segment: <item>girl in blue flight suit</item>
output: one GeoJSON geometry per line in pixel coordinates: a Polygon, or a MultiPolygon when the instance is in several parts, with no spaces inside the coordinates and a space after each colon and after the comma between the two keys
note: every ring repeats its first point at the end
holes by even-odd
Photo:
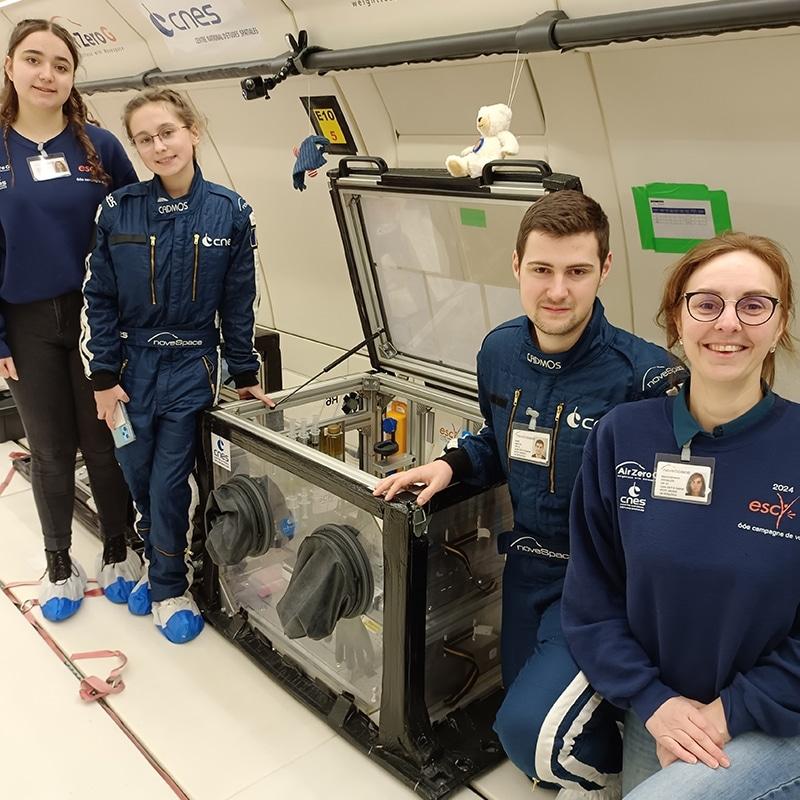
{"type": "Polygon", "coordinates": [[[194,156],[199,137],[198,116],[183,95],[170,89],[149,89],[134,97],[125,108],[124,121],[128,135],[154,178],[112,193],[98,208],[95,246],[87,262],[81,351],[94,387],[98,416],[112,426],[118,402],[125,402],[135,439],[116,450],[136,506],[136,529],[145,542],[146,571],[128,599],[129,611],[140,616],[152,612],[156,626],[172,643],[188,642],[200,633],[204,623],[188,589],[191,580],[187,555],[191,535],[192,495],[189,479],[195,460],[197,414],[216,403],[219,385],[219,319],[225,344],[225,358],[240,397],[254,396],[268,404],[273,403],[258,386],[259,357],[254,349],[255,318],[258,304],[258,255],[252,209],[236,192],[204,180],[194,156]]]}

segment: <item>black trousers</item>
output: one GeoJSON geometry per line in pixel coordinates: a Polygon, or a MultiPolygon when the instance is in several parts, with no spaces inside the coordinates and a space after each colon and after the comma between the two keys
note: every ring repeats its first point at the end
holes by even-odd
{"type": "Polygon", "coordinates": [[[19,379],[7,381],[21,417],[32,456],[31,472],[33,493],[47,550],[67,549],[71,543],[71,525],[73,511],[76,449],[80,448],[86,464],[103,537],[124,535],[127,529],[130,502],[128,490],[115,456],[112,436],[105,422],[98,420],[91,383],[85,376],[78,348],[82,296],[78,291],[52,299],[24,304],[1,303],[0,307],[6,323],[7,340],[19,379]]]}

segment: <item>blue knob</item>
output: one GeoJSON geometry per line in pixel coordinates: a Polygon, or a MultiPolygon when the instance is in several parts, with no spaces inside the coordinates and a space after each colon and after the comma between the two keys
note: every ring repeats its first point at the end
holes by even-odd
{"type": "Polygon", "coordinates": [[[278,527],[282,535],[283,535],[288,539],[292,539],[296,529],[296,524],[293,518],[290,516],[280,520],[278,527]]]}

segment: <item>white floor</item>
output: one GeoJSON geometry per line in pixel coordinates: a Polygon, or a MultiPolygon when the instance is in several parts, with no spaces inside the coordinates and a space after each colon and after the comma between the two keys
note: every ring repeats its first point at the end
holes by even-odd
{"type": "MultiPolygon", "coordinates": [[[[345,742],[208,626],[196,642],[183,646],[170,645],[155,629],[150,618],[138,618],[100,597],[86,599],[77,616],[60,624],[47,623],[36,608],[34,616],[65,653],[102,649],[121,649],[130,659],[124,674],[126,689],[108,702],[130,735],[98,704],[85,704],[78,697],[78,679],[4,594],[0,596],[0,797],[39,800],[83,798],[99,791],[118,800],[175,797],[175,792],[128,737],[134,737],[189,798],[196,800],[368,800],[413,800],[417,795],[345,742]]],[[[44,570],[44,556],[37,516],[29,484],[17,474],[0,499],[0,580],[5,583],[39,578],[44,570]]],[[[555,796],[550,791],[531,791],[531,783],[507,762],[451,796],[455,800],[544,800],[555,796]]],[[[75,522],[72,553],[93,576],[100,542],[75,522]]],[[[0,443],[0,482],[10,466],[8,454],[19,446],[0,443]]],[[[114,662],[78,662],[89,674],[106,674],[114,662]]],[[[21,599],[36,596],[34,587],[14,590],[21,599]]]]}

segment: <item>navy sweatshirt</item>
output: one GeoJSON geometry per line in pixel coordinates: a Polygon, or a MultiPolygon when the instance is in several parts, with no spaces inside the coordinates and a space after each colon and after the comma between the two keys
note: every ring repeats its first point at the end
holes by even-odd
{"type": "Polygon", "coordinates": [[[589,437],[572,500],[570,524],[571,553],[562,605],[563,628],[572,654],[597,691],[615,705],[633,709],[644,722],[668,698],[679,695],[707,703],[721,696],[731,737],[756,728],[776,737],[800,735],[800,501],[800,460],[797,452],[800,406],[769,393],[749,412],[710,433],[703,432],[688,411],[685,390],[678,396],[621,405],[602,418],[589,437]],[[656,453],[680,454],[681,445],[691,439],[691,455],[715,458],[711,504],[705,505],[653,498],[651,491],[656,453]]]}
{"type": "MultiPolygon", "coordinates": [[[[54,138],[44,143],[44,150],[51,156],[63,152],[72,173],[67,177],[37,182],[33,180],[27,160],[31,156],[39,156],[38,145],[10,128],[8,135],[8,152],[3,152],[0,146],[0,299],[10,303],[25,303],[57,297],[81,289],[85,271],[85,259],[90,248],[95,216],[99,204],[110,191],[139,180],[120,142],[109,131],[87,124],[86,131],[112,181],[109,187],[93,178],[85,154],[70,124],[54,138]]],[[[0,358],[11,356],[5,340],[5,323],[0,314],[0,358]]]]}

